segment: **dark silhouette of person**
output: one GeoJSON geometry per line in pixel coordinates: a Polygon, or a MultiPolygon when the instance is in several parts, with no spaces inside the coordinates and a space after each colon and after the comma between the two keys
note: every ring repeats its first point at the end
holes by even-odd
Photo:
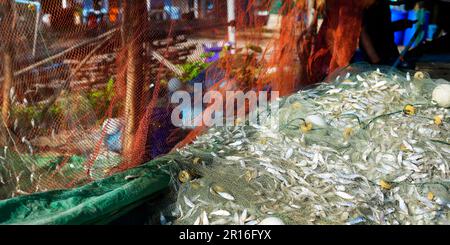
{"type": "Polygon", "coordinates": [[[429,8],[434,10],[434,21],[438,28],[432,40],[419,45],[406,53],[405,57],[404,57],[407,62],[413,63],[418,60],[426,54],[433,55],[435,60],[438,56],[447,55],[447,57],[450,52],[450,11],[450,0],[436,0],[434,1],[429,1],[425,2],[425,7],[429,8]],[[444,35],[440,34],[444,33],[444,35]]]}
{"type": "Polygon", "coordinates": [[[391,15],[390,6],[392,2],[388,0],[378,0],[364,11],[363,15],[361,36],[360,37],[360,48],[362,52],[364,60],[365,60],[372,64],[378,64],[389,65],[393,64],[400,54],[394,39],[394,32],[411,27],[416,22],[409,20],[400,20],[395,22],[391,22],[391,15]]]}

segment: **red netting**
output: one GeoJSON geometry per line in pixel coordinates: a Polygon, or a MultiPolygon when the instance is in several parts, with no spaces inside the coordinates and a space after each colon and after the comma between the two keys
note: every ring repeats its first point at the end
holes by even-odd
{"type": "MultiPolygon", "coordinates": [[[[193,84],[200,82],[208,89],[224,94],[230,90],[279,91],[281,95],[287,95],[305,86],[319,81],[336,68],[347,65],[356,46],[360,25],[360,13],[366,1],[248,0],[177,0],[143,1],[120,0],[98,1],[66,0],[17,1],[1,0],[0,6],[2,54],[1,58],[2,114],[0,174],[0,198],[53,189],[73,187],[140,164],[189,143],[208,127],[204,126],[185,128],[175,127],[171,122],[171,113],[174,107],[169,98],[177,90],[192,92],[193,84]],[[318,33],[320,16],[325,20],[318,33]],[[229,48],[225,45],[231,40],[236,40],[229,48]]],[[[208,105],[204,105],[204,118],[208,118],[208,105]]]]}

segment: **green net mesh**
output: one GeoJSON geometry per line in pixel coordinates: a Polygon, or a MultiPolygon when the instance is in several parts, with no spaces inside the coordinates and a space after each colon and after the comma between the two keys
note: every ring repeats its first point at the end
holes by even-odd
{"type": "Polygon", "coordinates": [[[407,74],[381,67],[377,69],[361,65],[354,65],[337,72],[329,78],[330,82],[281,99],[274,118],[256,126],[245,125],[229,128],[212,128],[189,146],[179,150],[181,169],[190,173],[193,179],[181,185],[177,203],[180,217],[175,222],[181,224],[255,224],[270,216],[278,217],[288,224],[449,224],[449,149],[448,109],[438,107],[432,102],[431,93],[437,83],[422,73],[407,74]],[[410,105],[415,111],[408,111],[410,105]],[[446,122],[440,124],[439,118],[446,122]]]}
{"type": "Polygon", "coordinates": [[[323,81],[325,75],[347,65],[357,45],[361,27],[361,13],[370,1],[252,0],[144,1],[120,0],[98,1],[79,0],[57,1],[2,0],[0,4],[0,74],[2,115],[0,122],[0,223],[66,224],[107,223],[162,193],[156,205],[148,204],[151,213],[145,223],[198,224],[258,224],[267,216],[275,216],[290,224],[397,224],[448,224],[448,157],[448,109],[436,106],[431,99],[431,92],[442,80],[434,80],[422,73],[405,74],[388,68],[354,65],[338,71],[323,81]],[[196,82],[224,93],[229,90],[256,91],[279,91],[282,97],[265,120],[263,115],[258,125],[251,125],[243,119],[238,127],[175,127],[169,118],[173,107],[169,100],[175,91],[192,91],[196,82]],[[321,85],[295,93],[306,86],[321,80],[321,85]]]}

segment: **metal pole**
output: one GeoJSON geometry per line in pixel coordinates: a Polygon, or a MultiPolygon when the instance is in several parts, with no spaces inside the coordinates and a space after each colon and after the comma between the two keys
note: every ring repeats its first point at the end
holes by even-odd
{"type": "Polygon", "coordinates": [[[308,16],[307,25],[308,27],[312,24],[314,17],[313,18],[314,14],[314,0],[308,0],[308,16]]]}
{"type": "Polygon", "coordinates": [[[37,15],[36,13],[36,18],[34,32],[33,43],[32,54],[33,58],[35,57],[37,42],[38,31],[40,20],[40,15],[41,5],[40,3],[35,1],[21,0],[15,0],[16,3],[18,3],[30,5],[34,6],[36,9],[37,15]]]}
{"type": "Polygon", "coordinates": [[[40,5],[41,4],[37,5],[37,12],[35,26],[34,34],[33,47],[32,53],[33,57],[34,58],[36,54],[37,39],[39,26],[40,20],[40,5]]]}
{"type": "Polygon", "coordinates": [[[236,46],[236,38],[235,13],[235,0],[227,0],[227,6],[228,26],[228,40],[230,43],[232,47],[232,53],[233,51],[233,50],[236,46]]]}
{"type": "Polygon", "coordinates": [[[151,0],[146,0],[147,14],[147,20],[150,21],[151,15],[151,6],[152,8],[151,0]]]}
{"type": "Polygon", "coordinates": [[[199,17],[199,7],[198,0],[194,0],[194,15],[197,20],[199,17]]]}
{"type": "Polygon", "coordinates": [[[206,18],[206,11],[207,13],[206,8],[207,8],[206,5],[206,0],[201,0],[200,9],[200,17],[202,18],[206,18]]]}

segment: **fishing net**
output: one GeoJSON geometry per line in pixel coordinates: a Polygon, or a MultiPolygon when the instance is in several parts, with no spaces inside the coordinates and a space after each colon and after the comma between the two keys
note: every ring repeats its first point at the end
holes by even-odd
{"type": "Polygon", "coordinates": [[[113,168],[125,169],[138,165],[170,150],[170,144],[165,144],[165,139],[172,128],[167,120],[167,107],[171,106],[162,99],[168,97],[167,81],[173,78],[185,80],[206,66],[204,44],[210,45],[225,38],[226,32],[210,34],[215,30],[227,29],[226,10],[221,1],[202,1],[203,6],[193,6],[187,1],[138,1],[132,5],[130,1],[105,1],[100,5],[91,1],[1,1],[2,40],[1,77],[3,93],[2,102],[0,185],[0,199],[49,190],[76,187],[110,175],[113,168]],[[128,143],[138,148],[147,155],[123,151],[123,133],[127,124],[128,143]],[[158,121],[169,126],[161,128],[157,134],[152,121],[158,121]],[[152,140],[155,150],[147,150],[150,135],[157,135],[152,140]],[[126,99],[127,89],[131,88],[132,95],[126,99]],[[144,114],[152,114],[151,119],[142,119],[144,114]],[[146,132],[136,133],[138,127],[145,128],[146,132]],[[158,84],[165,82],[165,88],[159,89],[158,84]],[[129,124],[123,117],[135,120],[129,124]],[[149,112],[159,106],[158,112],[149,112]],[[155,100],[162,100],[155,106],[155,100]],[[129,165],[129,159],[133,159],[133,163],[129,165]]]}
{"type": "MultiPolygon", "coordinates": [[[[299,90],[324,79],[338,68],[349,64],[351,53],[356,49],[362,10],[373,1],[239,0],[169,0],[49,1],[2,0],[0,4],[1,62],[0,73],[2,114],[0,120],[0,200],[0,209],[5,218],[1,223],[104,223],[112,213],[120,215],[166,187],[172,187],[180,201],[169,206],[158,219],[163,223],[196,223],[199,214],[212,220],[212,203],[232,214],[232,218],[217,219],[215,223],[238,223],[233,216],[255,223],[266,214],[275,213],[286,218],[285,223],[309,223],[308,215],[330,211],[333,202],[309,206],[292,216],[303,201],[318,198],[307,196],[309,185],[288,189],[291,174],[307,181],[312,172],[298,172],[289,159],[300,158],[300,152],[317,155],[312,161],[327,169],[328,154],[331,162],[329,169],[342,163],[337,160],[358,158],[345,152],[356,154],[365,147],[385,153],[386,146],[365,146],[382,135],[373,133],[377,125],[387,119],[402,119],[416,123],[416,130],[442,132],[417,147],[412,135],[407,134],[405,142],[424,151],[435,147],[436,168],[423,167],[438,183],[446,179],[448,154],[445,111],[418,104],[429,103],[428,92],[436,83],[426,79],[414,85],[426,94],[408,87],[403,74],[399,73],[396,81],[388,72],[383,87],[395,84],[407,90],[398,97],[391,97],[365,114],[354,113],[341,117],[324,114],[328,129],[317,129],[309,124],[298,126],[312,110],[341,105],[340,96],[357,93],[349,99],[362,100],[364,83],[355,78],[356,72],[368,80],[373,68],[360,69],[312,90],[286,97],[299,90]],[[173,94],[182,91],[193,94],[198,83],[203,85],[202,95],[210,90],[224,95],[229,91],[255,92],[257,96],[265,92],[276,92],[282,96],[276,122],[261,121],[262,126],[210,127],[206,125],[174,125],[171,116],[175,106],[171,101],[173,94]],[[436,128],[426,126],[425,119],[420,117],[405,117],[400,113],[375,120],[363,131],[354,125],[355,120],[363,122],[380,111],[400,110],[407,102],[417,106],[419,113],[444,115],[443,126],[436,128]],[[342,127],[339,123],[349,123],[348,140],[342,137],[342,127]],[[267,148],[291,156],[287,157],[265,154],[267,148]],[[82,209],[91,207],[104,207],[96,214],[82,209]],[[257,155],[268,155],[261,162],[266,165],[257,165],[257,155]],[[180,171],[183,180],[190,179],[178,187],[180,171]],[[355,85],[344,83],[345,78],[355,80],[355,85]],[[268,200],[274,203],[262,203],[261,196],[268,200]],[[298,109],[288,111],[289,104],[298,109]],[[309,134],[299,133],[299,127],[309,134]],[[224,196],[231,200],[222,203],[224,196]],[[412,97],[402,99],[407,93],[412,97]]],[[[213,119],[210,113],[213,104],[194,100],[189,107],[194,113],[182,112],[185,122],[213,119]]],[[[370,181],[392,181],[390,175],[375,175],[370,167],[366,178],[368,183],[360,192],[377,189],[370,181]]],[[[372,207],[372,202],[339,185],[337,190],[366,202],[361,215],[371,221],[365,207],[372,207]]],[[[396,200],[404,200],[406,204],[413,195],[404,196],[406,185],[391,186],[402,190],[393,194],[396,200]]],[[[432,207],[444,207],[436,201],[445,199],[432,189],[432,207]]],[[[350,218],[357,216],[351,207],[344,205],[350,218]]],[[[334,190],[332,177],[323,191],[334,190]]],[[[245,106],[245,114],[255,111],[254,105],[245,106]]],[[[420,174],[408,176],[408,182],[417,179],[420,174]]],[[[359,177],[348,180],[357,186],[359,177]]],[[[245,123],[244,119],[235,119],[236,124],[245,123]]],[[[435,211],[437,217],[446,211],[435,211]]],[[[378,162],[390,157],[382,155],[378,162]]],[[[227,114],[223,108],[216,111],[227,114]]]]}
{"type": "Polygon", "coordinates": [[[289,224],[449,224],[449,156],[448,109],[437,107],[431,100],[432,91],[440,82],[449,83],[444,80],[434,81],[421,72],[410,75],[382,67],[377,69],[362,65],[353,65],[330,76],[326,83],[281,99],[273,119],[269,119],[259,125],[251,125],[247,123],[234,127],[216,127],[199,137],[193,144],[179,150],[180,158],[174,158],[181,165],[179,178],[182,182],[177,200],[171,211],[177,217],[175,224],[257,224],[267,217],[277,217],[289,224]],[[191,179],[186,180],[186,173],[190,173],[191,179]]]}
{"type": "Polygon", "coordinates": [[[2,52],[0,73],[2,111],[0,136],[0,200],[37,192],[78,187],[139,165],[189,143],[207,127],[176,127],[170,121],[174,105],[170,101],[172,94],[180,90],[191,92],[194,84],[204,84],[204,92],[226,81],[228,85],[220,88],[221,93],[229,90],[260,91],[269,87],[283,94],[291,93],[300,87],[297,65],[296,41],[302,29],[306,1],[224,1],[220,0],[172,1],[128,1],[124,0],[96,1],[5,1],[0,6],[2,52]]]}

